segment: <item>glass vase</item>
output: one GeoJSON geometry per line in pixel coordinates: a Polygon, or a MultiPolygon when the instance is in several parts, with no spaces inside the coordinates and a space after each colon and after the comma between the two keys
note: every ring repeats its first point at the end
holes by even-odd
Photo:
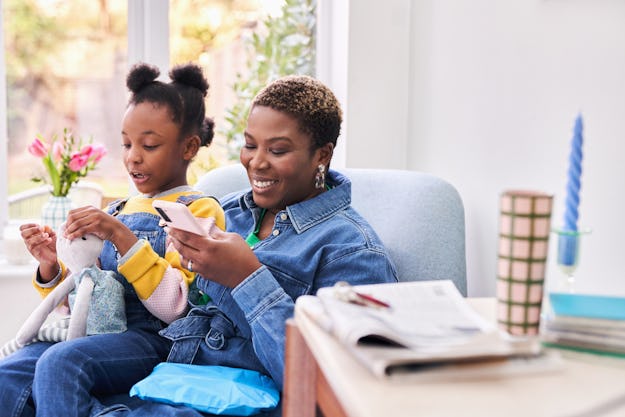
{"type": "Polygon", "coordinates": [[[556,229],[554,231],[558,238],[557,257],[557,264],[563,275],[556,288],[557,292],[571,293],[575,293],[575,273],[579,262],[581,241],[581,237],[590,233],[590,229],[571,231],[572,230],[556,229]]]}
{"type": "Polygon", "coordinates": [[[68,196],[50,196],[47,202],[43,205],[42,209],[41,220],[43,225],[47,225],[56,231],[61,224],[66,220],[69,211],[74,208],[72,201],[68,196]]]}

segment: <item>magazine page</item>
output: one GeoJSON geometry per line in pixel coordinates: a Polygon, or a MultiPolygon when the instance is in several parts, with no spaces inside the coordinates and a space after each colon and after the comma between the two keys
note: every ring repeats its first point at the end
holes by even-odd
{"type": "Polygon", "coordinates": [[[496,339],[499,335],[495,326],[484,319],[470,307],[451,281],[420,281],[389,284],[368,285],[353,287],[358,293],[374,297],[388,304],[389,308],[374,308],[347,302],[338,297],[334,287],[319,289],[317,296],[323,304],[326,315],[331,317],[335,334],[349,344],[366,343],[387,343],[423,350],[444,348],[469,343],[474,339],[480,339],[485,335],[493,334],[496,339]]]}
{"type": "MultiPolygon", "coordinates": [[[[355,286],[353,290],[382,302],[386,307],[380,308],[349,302],[337,292],[337,288],[324,288],[319,290],[317,296],[303,296],[297,299],[296,308],[299,313],[306,314],[324,329],[332,334],[377,376],[390,376],[394,374],[408,374],[426,369],[432,365],[455,363],[468,363],[488,360],[491,364],[488,369],[509,372],[511,365],[500,360],[514,356],[524,357],[535,356],[540,352],[540,345],[536,339],[512,339],[478,314],[459,293],[451,281],[419,281],[402,283],[355,286]]],[[[462,365],[462,369],[474,374],[475,367],[462,365]]]]}

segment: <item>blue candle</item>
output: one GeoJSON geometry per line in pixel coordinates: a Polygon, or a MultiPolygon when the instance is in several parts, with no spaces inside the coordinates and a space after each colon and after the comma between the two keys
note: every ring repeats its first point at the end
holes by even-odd
{"type": "Polygon", "coordinates": [[[577,225],[579,214],[578,208],[580,201],[579,193],[581,186],[582,160],[582,151],[583,137],[582,132],[583,128],[582,117],[578,115],[575,122],[573,137],[571,143],[571,150],[569,158],[569,163],[566,202],[564,221],[564,225],[563,229],[567,231],[578,231],[577,225]]]}
{"type": "Polygon", "coordinates": [[[580,196],[582,165],[582,149],[583,137],[582,132],[583,128],[582,117],[578,115],[575,122],[573,137],[571,143],[571,150],[569,158],[569,165],[567,181],[567,193],[565,203],[564,225],[559,237],[558,254],[558,263],[562,267],[574,269],[577,263],[578,246],[579,242],[578,224],[580,196]]]}

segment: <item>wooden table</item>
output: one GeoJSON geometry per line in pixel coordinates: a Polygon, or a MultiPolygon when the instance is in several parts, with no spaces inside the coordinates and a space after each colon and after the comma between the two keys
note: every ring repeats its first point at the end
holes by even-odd
{"type": "MultiPolygon", "coordinates": [[[[283,411],[283,417],[313,417],[319,409],[326,416],[372,417],[435,416],[482,416],[608,417],[625,416],[625,360],[588,354],[561,351],[564,365],[559,371],[466,381],[394,383],[376,378],[363,367],[330,335],[320,328],[296,308],[295,316],[287,325],[286,360],[283,411]]],[[[495,319],[495,299],[484,299],[470,299],[471,304],[484,316],[495,319]]]]}

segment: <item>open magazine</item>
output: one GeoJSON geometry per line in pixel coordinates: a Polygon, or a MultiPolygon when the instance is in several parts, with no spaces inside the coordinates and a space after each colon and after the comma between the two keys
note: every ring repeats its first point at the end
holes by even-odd
{"type": "Polygon", "coordinates": [[[451,281],[418,281],[389,284],[363,285],[349,288],[352,298],[346,296],[345,288],[332,287],[320,289],[316,296],[303,296],[297,299],[296,314],[305,314],[327,331],[334,335],[351,353],[376,375],[382,377],[391,377],[405,375],[417,376],[427,373],[481,376],[488,374],[507,374],[543,368],[553,360],[542,355],[539,341],[535,338],[513,338],[479,315],[462,296],[451,281]],[[371,298],[375,303],[365,302],[371,298]]]}

